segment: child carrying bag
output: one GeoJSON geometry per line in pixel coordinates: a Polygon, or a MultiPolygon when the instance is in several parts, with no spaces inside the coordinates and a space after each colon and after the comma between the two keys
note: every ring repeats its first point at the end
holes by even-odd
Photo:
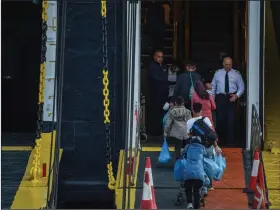
{"type": "Polygon", "coordinates": [[[192,128],[191,127],[191,132],[193,136],[197,136],[201,138],[202,144],[207,148],[211,147],[214,143],[216,140],[217,136],[215,132],[204,122],[205,117],[201,117],[203,118],[199,119],[196,121],[195,122],[192,128]]]}

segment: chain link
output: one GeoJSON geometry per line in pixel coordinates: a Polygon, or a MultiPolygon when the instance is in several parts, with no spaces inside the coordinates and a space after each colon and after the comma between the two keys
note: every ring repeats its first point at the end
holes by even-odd
{"type": "Polygon", "coordinates": [[[41,47],[40,73],[39,90],[38,102],[37,119],[36,139],[41,139],[42,128],[43,122],[43,116],[44,98],[45,78],[46,70],[46,56],[47,48],[46,44],[47,40],[47,33],[48,25],[47,27],[48,11],[48,2],[45,0],[43,0],[42,5],[42,28],[41,47]]]}
{"type": "Polygon", "coordinates": [[[104,98],[103,102],[104,110],[104,123],[105,127],[106,147],[106,156],[108,160],[107,166],[108,182],[108,187],[110,190],[114,190],[115,188],[116,181],[114,177],[112,163],[112,153],[110,129],[110,112],[109,108],[110,104],[109,93],[109,80],[108,63],[107,42],[107,21],[106,17],[107,13],[107,9],[106,0],[101,0],[101,5],[102,27],[102,40],[103,48],[102,46],[103,54],[103,67],[102,71],[103,75],[103,94],[104,98]]]}

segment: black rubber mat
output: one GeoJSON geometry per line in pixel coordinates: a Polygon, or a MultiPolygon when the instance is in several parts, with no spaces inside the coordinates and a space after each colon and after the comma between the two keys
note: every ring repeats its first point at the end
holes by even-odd
{"type": "Polygon", "coordinates": [[[4,146],[33,146],[35,142],[36,133],[2,133],[1,136],[1,145],[4,146]]]}
{"type": "MultiPolygon", "coordinates": [[[[181,205],[175,205],[176,196],[179,191],[179,186],[178,189],[155,189],[155,197],[158,210],[159,209],[186,209],[187,203],[186,205],[186,201],[181,205]]],[[[140,209],[142,194],[142,189],[137,189],[136,192],[136,196],[135,209],[140,209]]]]}
{"type": "Polygon", "coordinates": [[[2,151],[1,174],[1,179],[2,183],[1,188],[1,203],[2,209],[9,209],[11,206],[20,183],[25,172],[28,161],[30,155],[30,151],[2,151]]]}
{"type": "Polygon", "coordinates": [[[158,158],[159,152],[141,152],[138,175],[137,180],[137,185],[136,196],[135,209],[140,208],[140,205],[142,196],[142,192],[143,180],[145,168],[145,163],[146,157],[150,157],[152,166],[152,170],[153,180],[155,191],[155,195],[158,209],[167,209],[167,208],[171,209],[178,208],[176,209],[186,208],[186,205],[179,206],[175,206],[174,203],[176,196],[179,191],[180,183],[173,180],[173,169],[175,161],[175,156],[172,152],[171,154],[173,158],[170,162],[166,164],[161,164],[157,162],[158,158]]]}
{"type": "Polygon", "coordinates": [[[170,162],[166,164],[161,164],[157,162],[158,158],[159,152],[141,152],[138,175],[137,182],[137,187],[142,187],[143,185],[143,180],[145,167],[145,163],[146,157],[150,157],[152,166],[152,171],[154,186],[156,188],[177,188],[179,185],[179,183],[173,180],[173,166],[175,162],[175,156],[172,152],[171,154],[173,158],[170,162]]]}

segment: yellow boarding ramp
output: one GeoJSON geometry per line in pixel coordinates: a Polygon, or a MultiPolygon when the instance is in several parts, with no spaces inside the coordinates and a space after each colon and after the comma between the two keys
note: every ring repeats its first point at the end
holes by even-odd
{"type": "MultiPolygon", "coordinates": [[[[20,184],[17,192],[11,207],[11,209],[36,209],[45,208],[47,203],[48,179],[52,184],[53,174],[48,174],[50,166],[53,167],[54,157],[52,159],[50,164],[50,156],[52,150],[52,158],[54,155],[55,147],[55,143],[53,143],[53,148],[51,151],[51,145],[52,137],[55,138],[56,131],[54,131],[52,136],[52,133],[42,133],[42,137],[41,142],[36,142],[36,145],[32,151],[30,155],[27,167],[24,175],[20,184]],[[46,168],[47,176],[42,178],[42,163],[46,163],[46,168]]],[[[61,148],[59,158],[61,158],[62,152],[61,148]]],[[[55,139],[52,140],[55,142],[55,139]]]]}
{"type": "Polygon", "coordinates": [[[271,203],[270,209],[280,209],[280,107],[279,88],[279,81],[280,73],[277,68],[280,64],[280,60],[278,52],[276,39],[275,34],[275,29],[273,23],[272,17],[272,13],[269,0],[266,3],[266,31],[265,33],[270,35],[266,36],[265,45],[266,43],[265,52],[265,107],[265,134],[265,151],[263,151],[263,157],[264,165],[266,176],[269,199],[271,203]]]}

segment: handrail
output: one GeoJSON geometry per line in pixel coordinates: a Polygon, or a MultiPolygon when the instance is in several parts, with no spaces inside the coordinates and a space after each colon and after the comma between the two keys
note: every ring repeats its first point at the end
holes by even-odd
{"type": "MultiPolygon", "coordinates": [[[[55,197],[56,192],[54,194],[53,190],[55,190],[56,191],[59,162],[60,154],[60,147],[59,140],[60,142],[59,135],[59,129],[57,125],[59,121],[55,122],[55,114],[53,114],[52,119],[52,128],[51,137],[50,156],[49,164],[50,164],[48,175],[47,197],[47,205],[46,205],[48,209],[52,209],[56,207],[56,195],[55,197]],[[55,134],[54,131],[57,130],[55,134]]],[[[58,101],[57,102],[58,108],[60,105],[58,102],[59,101],[57,95],[57,79],[58,75],[56,70],[54,93],[54,99],[58,101]]],[[[57,109],[56,108],[56,103],[53,103],[53,110],[57,109]]],[[[53,111],[54,113],[58,113],[57,111],[53,111]]]]}
{"type": "Polygon", "coordinates": [[[253,156],[256,150],[260,151],[260,162],[261,162],[263,166],[262,168],[264,176],[264,181],[265,187],[264,191],[266,195],[267,203],[265,204],[266,208],[269,208],[268,192],[266,179],[265,172],[261,150],[263,149],[263,134],[261,125],[257,108],[255,104],[252,105],[251,125],[251,143],[250,148],[252,160],[253,160],[253,156]]]}
{"type": "MultiPolygon", "coordinates": [[[[254,153],[254,151],[259,150],[263,149],[261,148],[263,139],[262,138],[263,135],[261,126],[257,109],[255,104],[253,104],[252,107],[251,124],[251,143],[250,147],[252,152],[254,153]]],[[[251,158],[253,155],[252,153],[252,155],[251,158]]]]}
{"type": "MultiPolygon", "coordinates": [[[[57,193],[58,177],[59,171],[60,155],[60,151],[61,119],[62,107],[63,85],[63,74],[64,66],[62,60],[64,55],[65,35],[65,28],[66,30],[65,24],[66,20],[62,18],[60,20],[58,15],[58,20],[61,25],[57,31],[58,37],[60,40],[60,46],[56,48],[56,55],[59,55],[56,60],[57,60],[55,68],[54,95],[54,100],[57,102],[53,104],[53,110],[55,110],[56,116],[56,123],[53,113],[52,120],[52,131],[50,157],[50,165],[48,177],[47,203],[46,208],[49,209],[55,209],[57,204],[57,193]],[[56,136],[53,135],[55,128],[56,130],[56,136]],[[52,175],[52,183],[50,178],[52,175]]],[[[66,10],[66,6],[64,2],[60,5],[58,1],[58,5],[61,6],[63,11],[60,13],[65,14],[66,10]]]]}

